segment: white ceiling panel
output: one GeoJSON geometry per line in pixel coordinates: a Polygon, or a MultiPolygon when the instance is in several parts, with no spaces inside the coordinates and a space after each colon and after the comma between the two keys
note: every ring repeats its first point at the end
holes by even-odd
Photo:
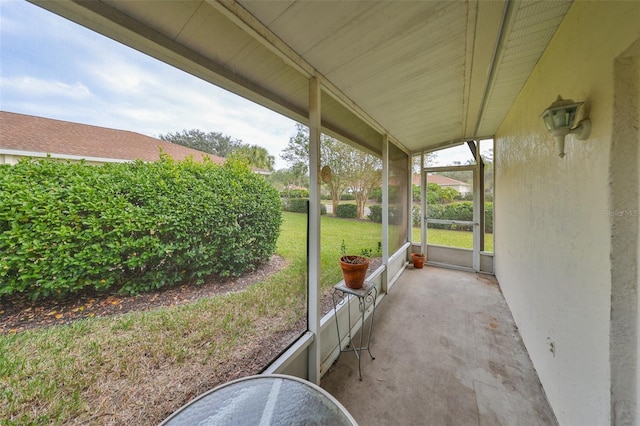
{"type": "Polygon", "coordinates": [[[519,6],[513,13],[513,20],[509,31],[505,38],[504,48],[500,60],[496,65],[496,76],[486,99],[486,109],[481,119],[477,134],[492,135],[500,125],[548,44],[571,4],[571,0],[559,0],[554,2],[540,1],[519,2],[519,6]]]}

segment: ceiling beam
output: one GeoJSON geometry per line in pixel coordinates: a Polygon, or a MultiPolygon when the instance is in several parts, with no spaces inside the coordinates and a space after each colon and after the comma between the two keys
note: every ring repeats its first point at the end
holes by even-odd
{"type": "Polygon", "coordinates": [[[504,50],[506,40],[514,20],[514,12],[516,9],[516,4],[517,0],[507,0],[504,6],[500,30],[494,50],[493,57],[489,70],[488,76],[482,97],[480,108],[474,128],[473,133],[475,135],[479,132],[482,121],[488,105],[488,100],[490,97],[504,50]]]}

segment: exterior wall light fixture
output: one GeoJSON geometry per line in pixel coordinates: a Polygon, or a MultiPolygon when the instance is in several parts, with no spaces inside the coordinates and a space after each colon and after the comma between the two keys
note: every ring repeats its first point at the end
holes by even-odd
{"type": "Polygon", "coordinates": [[[584,102],[575,102],[569,99],[563,99],[559,95],[557,100],[548,107],[541,115],[548,131],[553,135],[556,140],[559,155],[561,158],[565,156],[564,148],[565,140],[565,136],[569,134],[575,134],[578,140],[584,140],[588,138],[591,130],[591,122],[589,118],[581,120],[576,127],[573,127],[578,111],[584,102]]]}

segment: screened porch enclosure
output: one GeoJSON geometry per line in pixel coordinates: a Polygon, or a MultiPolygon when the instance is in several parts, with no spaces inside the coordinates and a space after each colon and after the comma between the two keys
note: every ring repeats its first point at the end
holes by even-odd
{"type": "MultiPolygon", "coordinates": [[[[431,262],[495,274],[554,413],[561,424],[640,424],[638,286],[640,154],[639,147],[640,2],[534,1],[315,2],[211,1],[164,2],[32,0],[36,4],[308,126],[309,134],[308,330],[265,372],[293,374],[318,384],[340,354],[335,322],[348,325],[347,308],[321,315],[322,238],[321,217],[321,132],[380,159],[382,187],[381,264],[369,278],[378,287],[378,308],[388,303],[407,273],[409,253],[424,250],[431,262]],[[473,175],[473,219],[460,224],[473,227],[473,248],[466,249],[429,245],[428,215],[421,215],[420,243],[413,243],[412,157],[465,143],[474,154],[475,163],[463,167],[473,175]],[[565,145],[566,157],[558,158],[556,140],[544,127],[540,115],[559,94],[586,102],[580,117],[593,121],[591,136],[581,141],[568,134],[565,145]],[[495,139],[495,239],[492,252],[487,251],[483,195],[483,169],[477,141],[495,139]]],[[[426,166],[422,158],[419,173],[426,183],[428,173],[451,171],[426,166]]],[[[351,299],[353,332],[360,329],[357,302],[351,299]]],[[[423,184],[422,204],[428,195],[423,184]]]]}

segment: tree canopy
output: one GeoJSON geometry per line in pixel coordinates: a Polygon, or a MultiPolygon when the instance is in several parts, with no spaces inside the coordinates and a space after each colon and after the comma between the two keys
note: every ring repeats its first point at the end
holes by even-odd
{"type": "Polygon", "coordinates": [[[243,142],[239,140],[233,140],[230,136],[217,132],[211,132],[205,133],[204,131],[195,129],[172,133],[162,134],[158,137],[164,141],[180,145],[226,158],[236,149],[243,145],[243,142]]]}
{"type": "Polygon", "coordinates": [[[229,157],[236,158],[252,166],[262,169],[272,171],[274,170],[275,161],[275,157],[269,154],[269,152],[264,148],[257,145],[241,145],[233,150],[229,156],[229,157]]]}
{"type": "MultiPolygon", "coordinates": [[[[341,194],[348,190],[354,194],[358,208],[358,218],[364,218],[364,207],[369,195],[372,190],[381,184],[381,163],[380,159],[341,142],[323,133],[321,139],[321,165],[330,167],[332,171],[332,177],[331,181],[323,183],[332,196],[333,210],[335,215],[341,194]]],[[[296,124],[297,132],[289,141],[281,156],[285,160],[291,165],[291,170],[308,176],[309,146],[309,135],[308,128],[301,124],[296,124]]]]}
{"type": "Polygon", "coordinates": [[[164,141],[188,147],[194,149],[226,158],[233,157],[251,166],[261,169],[273,171],[275,163],[275,157],[269,154],[268,150],[257,145],[249,145],[237,139],[233,139],[229,136],[218,132],[206,132],[196,129],[192,129],[173,133],[162,134],[158,137],[164,141]]]}

